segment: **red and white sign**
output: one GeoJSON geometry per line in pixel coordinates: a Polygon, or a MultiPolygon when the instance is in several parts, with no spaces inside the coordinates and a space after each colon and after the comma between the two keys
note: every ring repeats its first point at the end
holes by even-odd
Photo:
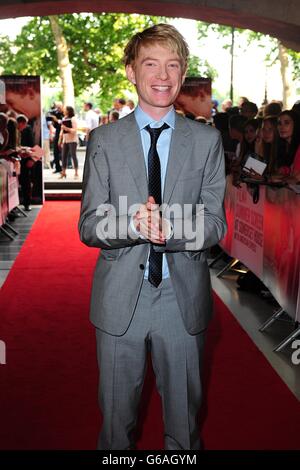
{"type": "Polygon", "coordinates": [[[251,271],[261,278],[263,270],[263,247],[264,213],[265,187],[260,187],[259,199],[257,204],[253,204],[253,195],[250,187],[243,184],[241,189],[236,189],[236,198],[232,247],[232,255],[243,262],[251,271]]]}

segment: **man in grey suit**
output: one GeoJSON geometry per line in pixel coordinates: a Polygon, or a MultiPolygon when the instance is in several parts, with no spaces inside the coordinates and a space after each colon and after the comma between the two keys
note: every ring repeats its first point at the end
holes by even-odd
{"type": "Polygon", "coordinates": [[[223,208],[225,182],[223,152],[220,134],[215,129],[184,118],[175,113],[173,105],[185,77],[188,57],[188,47],[182,36],[172,25],[159,24],[135,35],[125,48],[124,60],[128,79],[135,85],[139,101],[135,112],[116,122],[96,129],[90,135],[84,172],[83,195],[79,228],[81,240],[89,246],[101,248],[94,275],[91,300],[91,320],[96,328],[98,361],[100,373],[99,401],[103,417],[103,423],[98,444],[98,449],[129,449],[134,447],[134,432],[140,395],[144,379],[148,352],[150,352],[158,390],[162,399],[165,430],[164,437],[166,449],[200,449],[200,443],[197,416],[201,402],[201,365],[205,331],[212,313],[212,304],[210,278],[206,257],[206,249],[215,244],[224,236],[226,226],[223,208]]]}

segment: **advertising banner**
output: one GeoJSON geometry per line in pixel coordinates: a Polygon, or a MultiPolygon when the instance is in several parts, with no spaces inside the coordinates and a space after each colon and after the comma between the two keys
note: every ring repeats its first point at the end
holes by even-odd
{"type": "Polygon", "coordinates": [[[211,79],[207,78],[195,77],[187,77],[174,104],[176,110],[180,110],[185,114],[191,114],[195,117],[204,117],[208,120],[211,116],[211,109],[212,105],[211,100],[212,88],[212,84],[211,79]]]}
{"type": "Polygon", "coordinates": [[[228,231],[220,245],[229,255],[240,260],[244,265],[260,278],[284,310],[294,319],[300,320],[300,195],[287,188],[275,188],[259,185],[259,197],[257,203],[253,203],[253,186],[244,184],[240,188],[232,187],[231,176],[228,176],[225,200],[225,207],[228,231]]]}
{"type": "Polygon", "coordinates": [[[251,189],[246,185],[242,185],[241,189],[235,188],[236,194],[232,248],[232,252],[234,257],[243,261],[248,268],[257,276],[261,279],[263,268],[263,245],[264,207],[265,187],[260,187],[259,199],[256,205],[253,202],[253,195],[251,189]]]}
{"type": "Polygon", "coordinates": [[[296,314],[299,286],[300,258],[300,195],[291,190],[284,188],[266,188],[264,226],[264,249],[263,282],[270,290],[281,306],[295,319],[296,314]]]}
{"type": "Polygon", "coordinates": [[[224,203],[226,217],[227,225],[227,231],[224,238],[221,240],[219,244],[226,253],[232,256],[232,245],[234,226],[235,209],[236,201],[236,189],[231,183],[231,178],[230,174],[227,178],[226,190],[225,194],[224,203]]]}

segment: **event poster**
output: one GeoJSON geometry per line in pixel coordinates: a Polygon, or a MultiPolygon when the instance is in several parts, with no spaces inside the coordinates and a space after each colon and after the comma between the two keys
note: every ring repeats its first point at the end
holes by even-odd
{"type": "Polygon", "coordinates": [[[207,119],[211,119],[212,95],[212,83],[210,78],[192,77],[187,77],[184,82],[182,86],[179,94],[174,104],[176,110],[182,111],[185,114],[192,114],[195,118],[199,117],[203,117],[207,119]]]}
{"type": "Polygon", "coordinates": [[[300,195],[287,188],[273,188],[259,185],[259,199],[257,204],[253,202],[251,185],[242,184],[240,188],[233,187],[231,177],[227,176],[227,182],[225,206],[228,230],[224,238],[220,243],[221,247],[233,258],[237,258],[246,266],[257,275],[270,291],[276,300],[292,319],[300,320],[300,211],[300,195]]]}
{"type": "Polygon", "coordinates": [[[264,276],[264,281],[267,286],[272,292],[279,304],[294,318],[297,314],[297,302],[299,304],[300,262],[300,196],[289,189],[285,188],[267,188],[265,203],[265,223],[264,264],[263,268],[264,276]]]}
{"type": "MultiPolygon", "coordinates": [[[[26,116],[29,120],[28,123],[32,128],[34,136],[34,144],[41,146],[42,142],[41,127],[41,80],[39,76],[29,76],[7,75],[5,76],[0,76],[0,87],[1,93],[4,104],[6,104],[8,108],[8,112],[11,112],[16,117],[21,114],[26,116]]],[[[32,172],[32,180],[33,184],[32,191],[32,204],[43,204],[43,166],[41,161],[38,161],[34,166],[32,172]]]]}
{"type": "Polygon", "coordinates": [[[265,188],[260,186],[260,197],[256,204],[253,204],[253,199],[252,188],[243,184],[241,188],[235,188],[236,192],[236,199],[233,232],[232,246],[231,248],[235,258],[242,260],[249,269],[260,278],[262,278],[263,266],[264,227],[264,204],[265,188]]]}
{"type": "Polygon", "coordinates": [[[226,233],[222,240],[218,243],[229,256],[232,252],[232,245],[234,225],[235,210],[236,200],[236,189],[231,182],[232,176],[228,174],[226,188],[225,192],[224,205],[226,215],[227,229],[226,233]],[[230,180],[230,185],[229,183],[230,180]]]}

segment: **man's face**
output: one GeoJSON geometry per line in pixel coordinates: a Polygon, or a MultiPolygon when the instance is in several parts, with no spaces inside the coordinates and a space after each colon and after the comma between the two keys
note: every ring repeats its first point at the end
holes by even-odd
{"type": "Polygon", "coordinates": [[[113,108],[116,110],[120,110],[121,106],[118,100],[114,100],[113,103],[113,108]]]}
{"type": "Polygon", "coordinates": [[[169,111],[179,92],[185,77],[185,74],[182,68],[179,56],[167,47],[157,44],[146,46],[141,46],[139,53],[134,65],[128,65],[126,68],[127,77],[136,87],[139,99],[139,104],[146,113],[154,117],[163,116],[169,111]]]}
{"type": "Polygon", "coordinates": [[[11,108],[20,114],[24,114],[30,119],[39,116],[40,112],[40,102],[39,95],[34,92],[33,90],[29,89],[28,92],[24,95],[8,91],[6,93],[6,101],[10,108],[11,108]]]}
{"type": "Polygon", "coordinates": [[[62,104],[63,103],[57,102],[59,103],[55,103],[55,105],[56,109],[60,112],[64,112],[64,108],[62,104]]]}

